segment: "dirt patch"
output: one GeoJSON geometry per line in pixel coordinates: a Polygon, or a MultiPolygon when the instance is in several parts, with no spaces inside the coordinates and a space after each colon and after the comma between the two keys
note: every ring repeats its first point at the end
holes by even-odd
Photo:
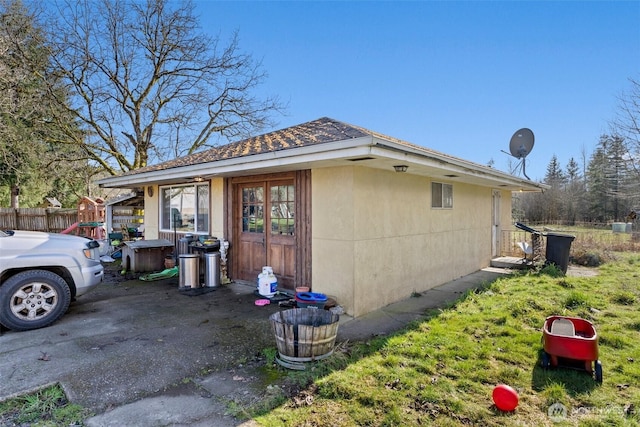
{"type": "Polygon", "coordinates": [[[125,272],[125,274],[122,274],[121,269],[121,262],[118,258],[116,261],[107,263],[105,262],[102,263],[104,267],[104,277],[103,282],[110,284],[116,284],[131,280],[138,278],[138,274],[130,272],[125,272]]]}
{"type": "Polygon", "coordinates": [[[598,275],[598,270],[593,268],[579,266],[573,265],[568,266],[566,275],[573,277],[594,277],[598,275]]]}

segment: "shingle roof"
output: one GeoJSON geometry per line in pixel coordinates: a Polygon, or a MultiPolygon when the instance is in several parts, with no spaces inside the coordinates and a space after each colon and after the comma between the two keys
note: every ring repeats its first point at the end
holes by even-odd
{"type": "MultiPolygon", "coordinates": [[[[363,128],[325,117],[316,120],[217,147],[101,180],[99,185],[127,188],[150,182],[176,182],[195,173],[209,172],[219,166],[211,163],[220,162],[220,168],[233,172],[236,163],[245,165],[252,161],[234,160],[244,157],[292,150],[292,156],[267,156],[270,160],[287,159],[283,171],[288,167],[298,167],[295,154],[330,152],[339,152],[342,148],[353,147],[364,148],[363,153],[374,147],[378,148],[378,167],[385,166],[386,153],[399,151],[413,154],[415,159],[423,159],[426,163],[417,162],[415,170],[427,175],[436,173],[446,164],[475,183],[479,182],[483,185],[507,185],[530,190],[543,188],[537,184],[524,184],[524,179],[517,178],[489,167],[471,162],[363,128]],[[331,143],[341,143],[330,147],[299,151],[298,148],[318,146],[331,143]],[[232,160],[227,165],[226,160],[232,160]]],[[[254,164],[261,167],[247,169],[261,173],[273,166],[273,163],[263,163],[259,156],[254,164]]],[[[336,159],[344,154],[338,153],[336,159]]]]}
{"type": "MultiPolygon", "coordinates": [[[[377,134],[370,131],[329,118],[324,117],[319,119],[224,145],[154,165],[149,166],[125,173],[122,176],[169,169],[222,160],[270,152],[274,152],[288,149],[358,138],[377,134]]],[[[395,138],[386,137],[391,140],[395,138]]]]}

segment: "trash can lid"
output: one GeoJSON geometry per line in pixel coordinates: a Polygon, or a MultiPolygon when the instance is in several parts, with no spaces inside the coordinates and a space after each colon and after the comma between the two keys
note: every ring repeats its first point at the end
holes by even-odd
{"type": "Polygon", "coordinates": [[[197,254],[179,254],[179,258],[199,258],[199,255],[197,254]]]}
{"type": "Polygon", "coordinates": [[[525,231],[532,233],[538,233],[538,231],[534,229],[519,222],[516,222],[515,225],[518,228],[525,231]]]}
{"type": "Polygon", "coordinates": [[[551,232],[547,232],[545,236],[558,237],[566,238],[575,239],[576,236],[564,233],[551,232]]]}

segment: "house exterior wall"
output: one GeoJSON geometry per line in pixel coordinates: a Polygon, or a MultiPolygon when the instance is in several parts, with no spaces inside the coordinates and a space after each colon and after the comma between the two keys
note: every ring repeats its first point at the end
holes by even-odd
{"type": "MultiPolygon", "coordinates": [[[[312,289],[335,297],[347,313],[356,317],[409,296],[414,292],[421,292],[475,271],[488,265],[491,257],[492,189],[444,180],[433,180],[453,185],[453,209],[431,209],[431,178],[378,170],[357,166],[346,167],[318,169],[312,170],[312,289]]],[[[510,197],[508,191],[502,196],[501,217],[510,222],[510,197]]]]}
{"type": "Polygon", "coordinates": [[[353,309],[353,302],[355,298],[354,220],[355,218],[353,194],[354,178],[354,168],[341,167],[332,168],[313,169],[311,173],[312,187],[311,201],[312,219],[311,231],[312,271],[311,279],[313,291],[320,292],[333,296],[350,314],[353,309]]]}
{"type": "Polygon", "coordinates": [[[210,180],[210,225],[209,223],[210,231],[210,235],[217,237],[220,239],[227,238],[224,235],[224,220],[225,214],[224,191],[224,178],[214,178],[210,180]]]}
{"type": "Polygon", "coordinates": [[[144,235],[146,240],[159,239],[159,224],[160,220],[159,213],[159,189],[157,185],[150,185],[152,188],[153,195],[149,196],[149,192],[145,190],[144,201],[144,222],[145,228],[144,235]]]}

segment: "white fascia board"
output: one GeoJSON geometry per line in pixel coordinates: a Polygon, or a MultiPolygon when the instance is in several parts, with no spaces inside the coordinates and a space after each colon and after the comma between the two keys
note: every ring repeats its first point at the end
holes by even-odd
{"type": "Polygon", "coordinates": [[[459,175],[462,181],[466,177],[479,178],[490,184],[499,186],[506,185],[537,191],[548,188],[546,185],[519,178],[500,171],[430,150],[413,147],[372,136],[306,146],[235,158],[136,174],[106,178],[97,182],[102,186],[111,187],[134,187],[157,182],[183,182],[197,177],[229,176],[240,173],[244,174],[267,169],[289,167],[293,169],[319,162],[369,156],[390,159],[398,162],[429,167],[459,175]]]}
{"type": "Polygon", "coordinates": [[[432,167],[458,174],[462,176],[469,176],[480,177],[489,181],[493,181],[497,184],[517,185],[533,189],[548,189],[549,185],[537,183],[527,180],[487,167],[471,162],[434,151],[428,151],[397,143],[383,139],[377,138],[375,140],[376,148],[372,149],[372,155],[389,157],[399,161],[410,162],[432,167]],[[389,154],[390,153],[397,153],[397,155],[389,154]]]}
{"type": "Polygon", "coordinates": [[[198,176],[191,173],[185,173],[184,168],[174,168],[148,172],[136,174],[111,177],[98,180],[97,183],[100,187],[115,188],[133,188],[149,184],[154,182],[167,181],[182,181],[189,177],[198,176]]]}

